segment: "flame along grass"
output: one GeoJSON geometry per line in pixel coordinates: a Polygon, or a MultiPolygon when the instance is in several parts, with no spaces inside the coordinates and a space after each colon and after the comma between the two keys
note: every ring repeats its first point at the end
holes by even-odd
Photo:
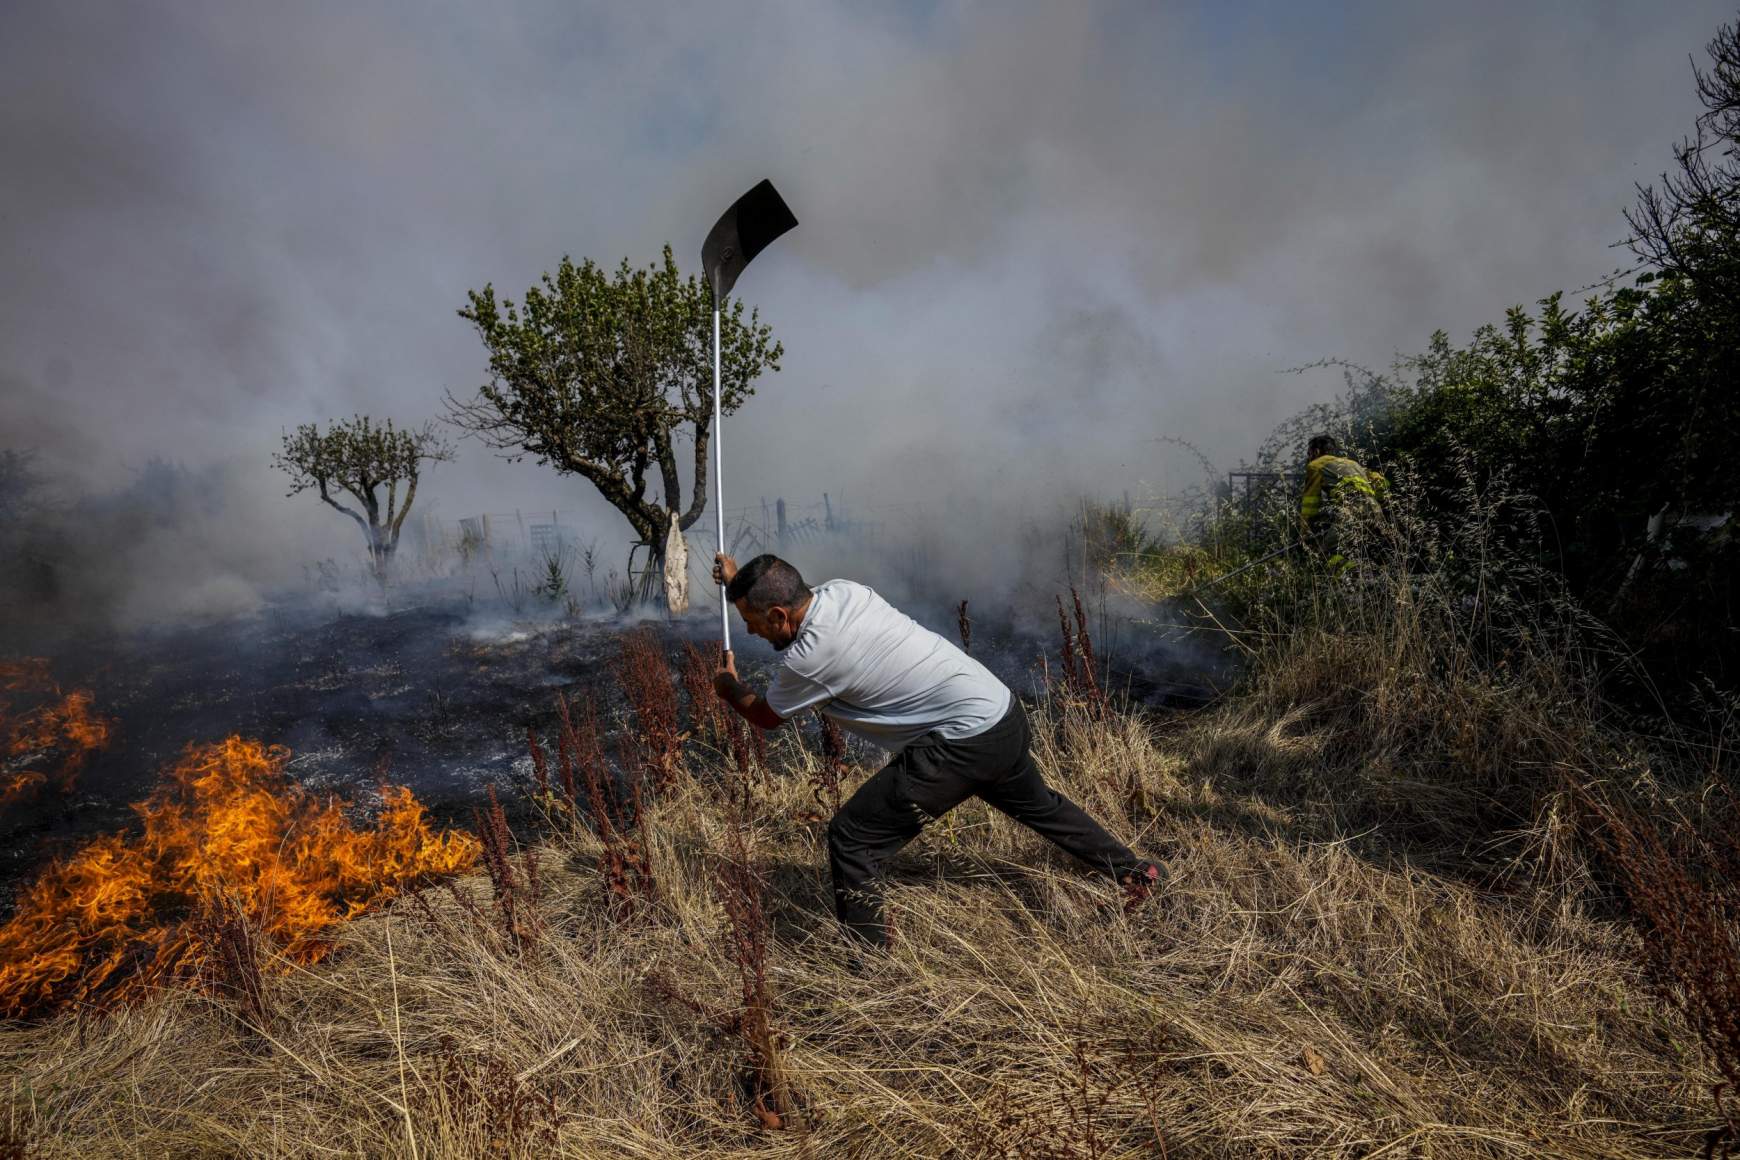
{"type": "Polygon", "coordinates": [[[0,810],[33,797],[52,784],[63,790],[69,787],[91,757],[111,742],[114,724],[93,712],[93,695],[80,689],[64,693],[53,678],[45,659],[30,659],[0,662],[0,773],[0,810]]]}
{"type": "Polygon", "coordinates": [[[468,834],[432,832],[420,803],[405,788],[387,788],[384,808],[372,826],[355,826],[337,801],[316,802],[283,772],[289,750],[234,736],[215,744],[188,748],[153,798],[136,806],[144,826],[138,837],[102,836],[50,868],[22,893],[13,916],[0,930],[0,1013],[17,1018],[73,1004],[105,1005],[138,998],[161,982],[195,980],[208,958],[200,927],[219,911],[239,913],[291,963],[313,964],[329,953],[332,929],[427,876],[457,873],[473,865],[478,845],[468,834]]]}

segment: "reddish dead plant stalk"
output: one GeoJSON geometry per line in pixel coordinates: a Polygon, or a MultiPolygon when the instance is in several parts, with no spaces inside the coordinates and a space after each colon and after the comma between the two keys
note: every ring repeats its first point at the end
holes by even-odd
{"type": "Polygon", "coordinates": [[[274,1022],[262,975],[262,948],[258,933],[242,908],[232,903],[215,904],[201,925],[200,936],[206,951],[203,982],[209,989],[230,999],[237,1015],[244,1024],[263,1032],[270,1031],[274,1022]]]}
{"type": "Polygon", "coordinates": [[[621,635],[613,672],[628,701],[633,715],[633,726],[624,741],[625,754],[634,770],[645,774],[655,793],[666,792],[674,782],[680,768],[682,739],[676,690],[668,662],[652,630],[642,627],[621,635]]]}
{"type": "Polygon", "coordinates": [[[597,728],[596,709],[589,695],[583,699],[577,719],[565,697],[558,695],[558,753],[562,785],[571,802],[583,797],[584,812],[603,846],[599,867],[613,920],[624,921],[643,903],[656,899],[656,888],[644,839],[644,820],[638,775],[630,774],[628,800],[624,802],[605,760],[597,728]]]}
{"type": "Polygon", "coordinates": [[[1070,622],[1061,602],[1061,597],[1057,596],[1056,601],[1060,625],[1061,651],[1062,666],[1064,671],[1064,682],[1066,690],[1073,692],[1077,680],[1076,673],[1077,669],[1074,642],[1074,635],[1070,622]]]}
{"type": "Polygon", "coordinates": [[[1084,685],[1091,697],[1096,701],[1102,700],[1098,685],[1095,660],[1092,641],[1084,608],[1077,590],[1072,585],[1071,590],[1074,615],[1077,628],[1077,636],[1082,655],[1082,673],[1084,685]]]}
{"type": "Polygon", "coordinates": [[[528,849],[520,858],[524,881],[515,873],[512,861],[513,842],[508,824],[494,786],[487,788],[488,804],[487,810],[474,810],[475,822],[482,849],[482,859],[491,882],[495,901],[508,939],[516,949],[523,949],[535,943],[541,933],[539,910],[541,884],[535,854],[528,849]]]}
{"type": "Polygon", "coordinates": [[[818,806],[827,808],[837,814],[841,806],[841,785],[847,771],[846,755],[847,751],[846,739],[838,724],[824,714],[817,712],[820,725],[822,759],[811,779],[812,795],[818,806]]]}
{"type": "Polygon", "coordinates": [[[1707,1137],[1705,1155],[1729,1156],[1740,1139],[1740,1120],[1734,1102],[1740,1095],[1740,832],[1740,804],[1726,787],[1715,792],[1716,807],[1699,823],[1673,812],[1665,821],[1646,817],[1633,808],[1616,803],[1586,786],[1581,796],[1595,824],[1590,826],[1595,842],[1615,872],[1641,936],[1640,945],[1659,994],[1691,1023],[1722,1080],[1713,1089],[1718,1112],[1726,1123],[1707,1137]]]}
{"type": "Polygon", "coordinates": [[[482,1135],[485,1148],[494,1154],[550,1154],[556,1149],[562,1117],[554,1096],[538,1091],[520,1078],[514,1065],[494,1055],[462,1052],[456,1039],[444,1033],[439,1041],[435,1084],[431,1085],[431,1093],[441,1099],[448,1117],[471,1126],[482,1135]]]}
{"type": "Polygon", "coordinates": [[[746,808],[752,790],[751,777],[757,763],[752,756],[750,744],[750,734],[756,731],[735,712],[731,711],[724,715],[725,734],[737,778],[735,792],[740,795],[746,808]]]}
{"type": "Polygon", "coordinates": [[[747,819],[734,816],[730,822],[730,852],[716,872],[715,889],[728,918],[727,951],[739,972],[742,1010],[732,1023],[748,1050],[748,1065],[741,1082],[753,1113],[762,1126],[773,1129],[784,1128],[795,1109],[783,1066],[782,1045],[771,1024],[772,1007],[766,972],[769,929],[762,899],[763,881],[753,866],[743,834],[747,819]]]}
{"type": "Polygon", "coordinates": [[[714,675],[718,667],[707,655],[691,641],[685,641],[681,681],[689,703],[692,736],[717,743],[725,726],[725,707],[714,690],[714,675]]]}
{"type": "Polygon", "coordinates": [[[567,698],[559,693],[557,700],[559,725],[556,742],[560,783],[563,797],[571,812],[578,809],[585,792],[583,768],[592,770],[593,777],[603,778],[603,756],[597,733],[595,708],[589,694],[584,701],[585,711],[577,725],[572,716],[567,698]]]}
{"type": "Polygon", "coordinates": [[[1056,600],[1060,625],[1062,664],[1064,671],[1064,688],[1069,695],[1086,706],[1093,719],[1102,719],[1106,709],[1106,700],[1098,681],[1091,637],[1084,608],[1076,590],[1072,585],[1071,590],[1074,615],[1073,627],[1059,596],[1056,600]]]}

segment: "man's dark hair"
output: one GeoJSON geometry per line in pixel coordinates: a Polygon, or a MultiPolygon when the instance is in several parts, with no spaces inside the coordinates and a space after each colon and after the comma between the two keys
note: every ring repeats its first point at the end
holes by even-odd
{"type": "Polygon", "coordinates": [[[1308,444],[1308,458],[1313,460],[1324,455],[1340,455],[1340,448],[1338,442],[1333,436],[1326,434],[1320,434],[1311,438],[1308,444]]]}
{"type": "Polygon", "coordinates": [[[745,599],[748,607],[760,613],[776,605],[790,609],[798,607],[811,595],[811,591],[795,567],[774,555],[761,554],[740,567],[726,589],[727,598],[732,602],[745,599]]]}

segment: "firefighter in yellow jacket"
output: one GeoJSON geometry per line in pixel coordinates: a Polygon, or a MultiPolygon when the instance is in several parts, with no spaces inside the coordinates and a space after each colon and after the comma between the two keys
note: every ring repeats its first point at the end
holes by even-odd
{"type": "Polygon", "coordinates": [[[1331,572],[1339,574],[1351,568],[1351,525],[1378,512],[1389,487],[1383,476],[1340,454],[1336,439],[1326,434],[1313,437],[1309,442],[1306,479],[1300,502],[1300,540],[1322,560],[1331,572]]]}

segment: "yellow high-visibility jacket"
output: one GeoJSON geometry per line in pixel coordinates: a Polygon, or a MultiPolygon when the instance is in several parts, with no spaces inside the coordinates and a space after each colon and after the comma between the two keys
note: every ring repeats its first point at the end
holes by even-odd
{"type": "Polygon", "coordinates": [[[1376,503],[1387,493],[1388,483],[1380,473],[1366,470],[1355,460],[1335,455],[1322,455],[1307,464],[1306,480],[1300,503],[1301,532],[1307,537],[1311,536],[1313,522],[1356,497],[1376,503]]]}

